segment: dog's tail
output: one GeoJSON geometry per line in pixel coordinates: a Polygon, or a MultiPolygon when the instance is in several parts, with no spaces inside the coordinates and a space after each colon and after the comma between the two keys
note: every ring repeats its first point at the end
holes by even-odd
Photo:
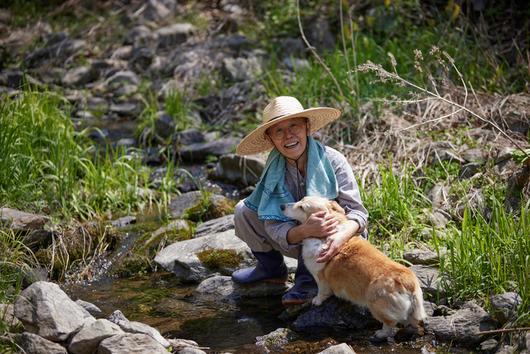
{"type": "Polygon", "coordinates": [[[419,334],[423,336],[424,328],[424,320],[426,317],[424,306],[423,293],[420,286],[419,282],[416,277],[415,282],[415,288],[412,294],[412,305],[410,310],[408,322],[418,329],[419,334]]]}

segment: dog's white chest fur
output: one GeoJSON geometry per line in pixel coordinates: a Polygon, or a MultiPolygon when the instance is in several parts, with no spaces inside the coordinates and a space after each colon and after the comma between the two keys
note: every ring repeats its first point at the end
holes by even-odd
{"type": "Polygon", "coordinates": [[[306,266],[311,273],[315,276],[325,267],[326,263],[317,263],[316,260],[320,254],[323,249],[324,243],[322,239],[314,238],[306,238],[303,242],[302,255],[306,266]]]}

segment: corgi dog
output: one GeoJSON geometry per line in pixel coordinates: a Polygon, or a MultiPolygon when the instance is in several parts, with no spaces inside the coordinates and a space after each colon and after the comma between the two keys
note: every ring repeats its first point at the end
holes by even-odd
{"type": "Polygon", "coordinates": [[[371,340],[383,341],[394,337],[397,331],[396,324],[410,325],[416,329],[419,335],[424,335],[423,322],[426,316],[423,304],[423,295],[417,278],[413,272],[405,266],[393,261],[360,236],[341,235],[341,225],[347,221],[344,209],[336,202],[321,197],[309,196],[295,203],[282,204],[282,210],[285,215],[302,223],[313,213],[321,211],[326,211],[335,215],[340,221],[337,234],[329,237],[336,236],[347,240],[341,247],[338,254],[325,263],[317,263],[316,260],[321,252],[325,243],[325,238],[314,238],[310,237],[303,240],[302,255],[306,266],[315,279],[318,286],[318,295],[312,299],[312,304],[318,306],[333,294],[338,297],[359,305],[368,307],[374,318],[383,323],[383,328],[375,333],[371,340]]]}

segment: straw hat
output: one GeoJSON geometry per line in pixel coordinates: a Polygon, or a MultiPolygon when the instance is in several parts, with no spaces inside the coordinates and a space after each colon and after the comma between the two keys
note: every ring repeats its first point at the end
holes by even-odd
{"type": "Polygon", "coordinates": [[[263,110],[263,123],[241,140],[235,151],[239,155],[250,155],[271,150],[274,146],[270,140],[266,135],[265,131],[273,125],[288,119],[303,117],[308,119],[310,123],[311,134],[339,117],[341,113],[338,109],[326,107],[317,107],[305,109],[296,98],[288,96],[280,96],[273,99],[263,110]]]}

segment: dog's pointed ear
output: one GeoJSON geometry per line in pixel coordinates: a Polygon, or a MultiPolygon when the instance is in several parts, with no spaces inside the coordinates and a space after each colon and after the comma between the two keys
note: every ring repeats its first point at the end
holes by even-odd
{"type": "Polygon", "coordinates": [[[345,214],[345,210],[334,200],[333,200],[331,201],[330,202],[330,206],[331,210],[333,210],[342,214],[345,214]]]}

